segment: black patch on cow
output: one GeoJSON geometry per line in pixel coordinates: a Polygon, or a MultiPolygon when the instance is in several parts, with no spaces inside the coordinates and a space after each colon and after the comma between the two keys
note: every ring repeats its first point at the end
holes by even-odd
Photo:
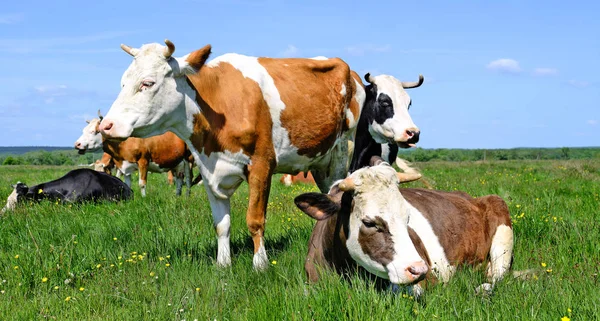
{"type": "MultiPolygon", "coordinates": [[[[357,128],[353,155],[349,169],[349,174],[361,168],[369,165],[370,158],[375,155],[382,156],[382,149],[381,144],[377,143],[372,137],[369,132],[369,126],[374,121],[381,124],[386,120],[393,117],[394,113],[393,104],[391,98],[386,94],[382,93],[377,96],[377,87],[374,83],[365,87],[366,97],[365,102],[361,113],[357,128]]],[[[391,165],[395,160],[399,150],[398,145],[391,142],[388,146],[390,152],[387,160],[391,165]]]]}

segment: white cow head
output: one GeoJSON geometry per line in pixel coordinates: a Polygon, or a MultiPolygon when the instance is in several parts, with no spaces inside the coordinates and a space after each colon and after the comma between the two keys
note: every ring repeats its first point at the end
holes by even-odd
{"type": "Polygon", "coordinates": [[[109,139],[122,140],[130,136],[137,137],[147,137],[162,134],[170,129],[179,135],[187,128],[192,128],[191,119],[186,106],[197,106],[195,101],[196,91],[188,84],[187,75],[197,73],[210,54],[212,46],[208,45],[203,48],[181,58],[172,57],[175,47],[171,41],[165,39],[166,47],[156,43],[143,45],[139,50],[121,44],[123,50],[133,56],[134,60],[122,76],[120,93],[99,127],[105,137],[109,139]]]}
{"type": "Polygon", "coordinates": [[[409,235],[408,227],[409,213],[407,204],[398,187],[399,183],[418,179],[422,176],[418,172],[410,173],[396,173],[394,168],[380,159],[371,163],[375,166],[359,169],[346,178],[335,183],[328,194],[314,193],[302,194],[295,199],[296,205],[310,216],[318,220],[322,220],[335,215],[344,222],[342,226],[348,226],[346,245],[349,253],[354,260],[368,271],[380,277],[388,279],[395,284],[412,284],[422,279],[429,270],[427,264],[419,255],[409,235]]]}
{"type": "Polygon", "coordinates": [[[405,89],[418,87],[423,83],[424,79],[420,74],[418,82],[402,82],[392,76],[386,75],[372,76],[367,72],[365,78],[369,85],[365,88],[367,96],[364,107],[361,112],[361,117],[366,117],[369,125],[369,131],[371,135],[376,142],[381,144],[388,143],[396,143],[399,147],[406,148],[411,147],[418,142],[420,131],[411,118],[408,111],[411,105],[411,100],[405,89]]]}
{"type": "Polygon", "coordinates": [[[103,138],[101,134],[99,129],[99,125],[103,118],[99,109],[98,114],[99,118],[85,121],[89,124],[84,127],[84,128],[80,137],[76,140],[75,145],[75,149],[77,149],[79,154],[84,154],[87,152],[96,152],[101,150],[103,146],[103,138]]]}

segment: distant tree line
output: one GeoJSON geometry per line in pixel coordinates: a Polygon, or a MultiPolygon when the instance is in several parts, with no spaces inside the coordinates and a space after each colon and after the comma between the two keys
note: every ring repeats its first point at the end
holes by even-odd
{"type": "Polygon", "coordinates": [[[563,147],[561,148],[525,148],[503,149],[426,149],[420,148],[404,150],[400,150],[399,156],[410,161],[424,162],[431,161],[469,161],[502,160],[539,160],[594,159],[600,159],[600,147],[577,147],[575,148],[563,147]]]}
{"type": "MultiPolygon", "coordinates": [[[[435,161],[469,161],[502,160],[548,160],[571,159],[600,159],[600,147],[585,147],[571,148],[564,147],[560,148],[526,148],[504,149],[425,149],[421,148],[400,150],[399,156],[410,161],[422,162],[435,161]]],[[[55,150],[49,151],[43,150],[31,151],[20,154],[12,154],[3,150],[0,147],[0,164],[5,165],[73,165],[90,164],[101,157],[103,153],[90,153],[83,155],[79,155],[76,150],[55,150]]]]}
{"type": "Polygon", "coordinates": [[[43,150],[31,151],[21,154],[16,154],[4,153],[0,154],[0,164],[5,165],[70,165],[91,164],[97,159],[101,158],[102,153],[91,153],[83,155],[79,155],[76,150],[57,150],[49,151],[43,150]]]}

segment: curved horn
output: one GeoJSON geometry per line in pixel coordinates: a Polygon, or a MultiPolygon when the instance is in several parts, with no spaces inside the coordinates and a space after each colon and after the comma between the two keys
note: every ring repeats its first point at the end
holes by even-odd
{"type": "Polygon", "coordinates": [[[124,44],[120,44],[121,48],[130,55],[134,57],[136,56],[139,50],[134,48],[132,48],[124,44]]]}
{"type": "Polygon", "coordinates": [[[353,191],[355,188],[356,187],[352,178],[350,177],[348,177],[338,184],[338,188],[342,191],[353,191]]]}
{"type": "Polygon", "coordinates": [[[415,82],[402,82],[402,85],[404,89],[414,88],[418,87],[422,85],[424,81],[424,79],[423,75],[419,75],[419,80],[415,82]]]}
{"type": "Polygon", "coordinates": [[[374,78],[369,74],[371,73],[366,73],[364,77],[364,78],[368,83],[373,84],[374,82],[374,78]]]}
{"type": "Polygon", "coordinates": [[[397,176],[401,184],[402,183],[418,180],[423,176],[419,173],[402,173],[396,172],[397,176]]]}
{"type": "Polygon", "coordinates": [[[103,117],[101,113],[100,109],[98,109],[98,116],[101,121],[102,121],[103,117]]]}
{"type": "Polygon", "coordinates": [[[175,46],[174,45],[170,40],[166,39],[165,38],[165,43],[167,46],[167,47],[164,52],[164,55],[167,59],[171,57],[175,50],[175,46]]]}

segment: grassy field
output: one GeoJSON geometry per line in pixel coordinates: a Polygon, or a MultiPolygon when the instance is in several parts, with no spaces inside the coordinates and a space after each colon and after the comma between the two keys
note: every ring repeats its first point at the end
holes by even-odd
{"type": "MultiPolygon", "coordinates": [[[[515,238],[514,270],[536,268],[536,274],[529,280],[505,279],[490,298],[474,296],[474,288],[484,280],[482,271],[462,268],[448,284],[431,287],[419,302],[405,295],[379,291],[367,279],[354,275],[347,280],[331,272],[317,285],[306,285],[303,264],[313,222],[293,205],[295,195],[317,189],[306,185],[287,188],[274,181],[269,205],[265,244],[272,265],[264,274],[252,271],[252,246],[245,222],[247,184],[241,187],[232,200],[232,238],[233,267],[221,270],[215,266],[216,242],[209,206],[203,186],[194,187],[191,198],[176,198],[174,187],[167,185],[166,176],[150,174],[147,197],[142,199],[135,185],[135,200],[128,203],[73,206],[63,206],[48,202],[25,206],[0,218],[0,320],[67,319],[96,320],[413,320],[560,320],[565,316],[573,320],[600,320],[600,286],[598,276],[600,268],[600,161],[507,161],[480,163],[416,163],[430,183],[438,189],[467,191],[473,195],[498,194],[508,202],[514,224],[515,238]]],[[[62,176],[70,167],[0,166],[0,194],[3,204],[11,190],[9,185],[19,180],[31,185],[62,176]]],[[[422,188],[422,180],[407,185],[422,188]]]]}

